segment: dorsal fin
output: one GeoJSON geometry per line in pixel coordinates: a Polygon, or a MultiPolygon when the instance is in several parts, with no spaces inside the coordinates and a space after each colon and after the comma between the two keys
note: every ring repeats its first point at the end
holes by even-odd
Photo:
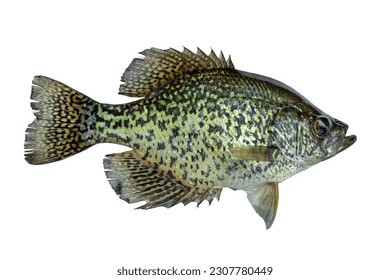
{"type": "Polygon", "coordinates": [[[150,163],[145,160],[142,160],[136,152],[132,151],[108,155],[104,160],[104,166],[106,170],[106,175],[112,187],[121,198],[129,203],[134,203],[144,201],[147,202],[138,209],[148,209],[161,206],[168,208],[173,206],[181,202],[185,205],[191,202],[196,202],[198,206],[206,199],[210,204],[215,197],[219,200],[221,189],[188,186],[163,173],[159,168],[150,163]]]}
{"type": "Polygon", "coordinates": [[[211,69],[235,69],[230,57],[226,60],[222,52],[218,58],[213,50],[208,56],[198,48],[196,54],[186,48],[181,52],[172,48],[165,50],[155,48],[151,48],[140,53],[145,58],[135,58],[131,63],[122,76],[121,80],[124,84],[121,84],[119,93],[131,97],[145,97],[152,91],[164,85],[173,79],[187,73],[196,72],[211,69]]]}

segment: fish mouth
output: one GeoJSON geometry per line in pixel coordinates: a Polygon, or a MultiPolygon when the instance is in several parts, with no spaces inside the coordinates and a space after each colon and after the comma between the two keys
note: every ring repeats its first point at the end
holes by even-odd
{"type": "Polygon", "coordinates": [[[355,143],[357,139],[358,138],[354,135],[349,135],[351,136],[346,136],[343,140],[336,154],[337,154],[345,150],[355,143]]]}
{"type": "Polygon", "coordinates": [[[343,138],[339,146],[333,144],[338,141],[336,137],[329,142],[329,149],[328,156],[323,159],[325,160],[329,159],[350,147],[352,145],[356,142],[357,138],[355,135],[351,135],[343,138]],[[333,149],[331,148],[334,147],[333,149]]]}

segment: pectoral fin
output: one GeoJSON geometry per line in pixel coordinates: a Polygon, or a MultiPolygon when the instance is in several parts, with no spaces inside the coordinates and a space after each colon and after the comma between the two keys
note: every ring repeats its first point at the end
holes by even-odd
{"type": "Polygon", "coordinates": [[[276,149],[274,148],[267,147],[263,146],[240,146],[236,147],[231,147],[229,150],[234,156],[241,160],[254,161],[264,161],[271,162],[274,160],[273,155],[276,149]]]}
{"type": "Polygon", "coordinates": [[[253,190],[247,191],[247,196],[252,206],[255,210],[263,219],[266,225],[267,230],[271,227],[276,216],[278,204],[278,198],[279,194],[278,189],[278,182],[271,182],[259,186],[253,190]]]}

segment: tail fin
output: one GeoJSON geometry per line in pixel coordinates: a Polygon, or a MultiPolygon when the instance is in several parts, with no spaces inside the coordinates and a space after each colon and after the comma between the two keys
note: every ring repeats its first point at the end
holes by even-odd
{"type": "Polygon", "coordinates": [[[26,131],[25,144],[25,160],[31,164],[43,164],[57,161],[75,154],[84,150],[95,144],[94,138],[94,132],[88,124],[88,117],[92,115],[95,110],[98,103],[86,96],[64,84],[44,76],[36,76],[33,80],[31,99],[34,101],[30,104],[34,112],[36,118],[28,127],[26,131]]]}

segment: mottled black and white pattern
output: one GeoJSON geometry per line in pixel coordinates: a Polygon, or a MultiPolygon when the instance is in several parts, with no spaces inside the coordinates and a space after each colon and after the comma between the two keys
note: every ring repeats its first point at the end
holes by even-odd
{"type": "Polygon", "coordinates": [[[267,77],[236,70],[230,58],[226,60],[223,54],[217,57],[213,51],[208,55],[198,49],[196,54],[186,49],[181,53],[173,49],[163,50],[152,48],[141,53],[145,58],[135,58],[123,75],[119,94],[143,98],[127,104],[113,105],[98,103],[64,84],[43,76],[34,77],[32,96],[36,119],[26,131],[26,160],[33,164],[49,163],[75,154],[97,143],[115,143],[127,146],[133,150],[124,153],[108,155],[104,160],[107,178],[115,191],[120,197],[130,203],[146,201],[140,208],[147,209],[159,206],[170,207],[179,203],[201,202],[206,200],[210,203],[215,197],[219,198],[222,188],[228,188],[246,191],[250,202],[256,211],[265,221],[268,229],[272,224],[277,211],[278,199],[278,183],[303,170],[348,148],[356,140],[355,136],[345,137],[347,125],[329,116],[313,105],[296,91],[280,82],[267,77]]]}

